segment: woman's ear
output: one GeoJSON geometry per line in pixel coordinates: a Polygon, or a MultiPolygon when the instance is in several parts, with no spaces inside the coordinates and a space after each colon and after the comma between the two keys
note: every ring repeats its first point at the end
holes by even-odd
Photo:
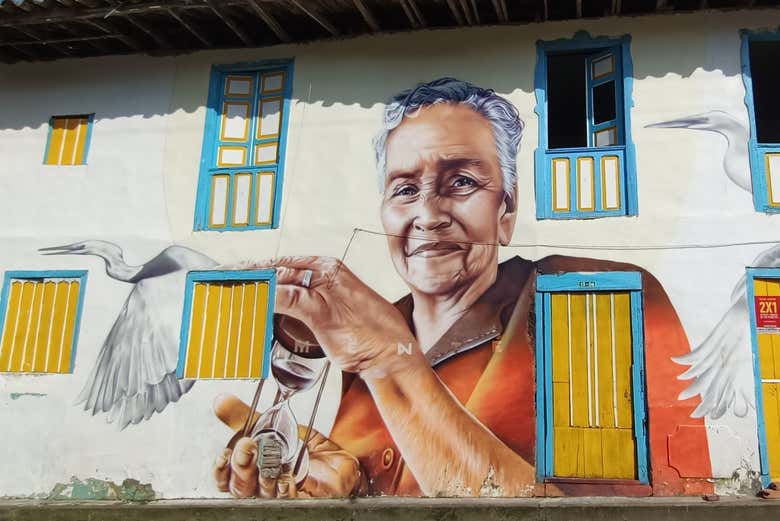
{"type": "Polygon", "coordinates": [[[517,215],[515,202],[509,194],[505,194],[500,209],[499,207],[498,226],[498,234],[499,244],[506,247],[511,241],[517,215]]]}

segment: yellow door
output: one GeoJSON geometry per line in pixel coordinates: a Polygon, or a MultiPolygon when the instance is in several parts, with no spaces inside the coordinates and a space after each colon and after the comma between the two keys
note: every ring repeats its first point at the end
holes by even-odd
{"type": "Polygon", "coordinates": [[[557,477],[620,479],[637,479],[637,453],[634,429],[632,395],[632,342],[630,294],[626,292],[598,292],[590,293],[572,292],[551,294],[551,328],[553,439],[553,475],[557,477]]]}
{"type": "MultiPolygon", "coordinates": [[[[780,330],[764,328],[758,323],[757,337],[763,405],[763,416],[765,425],[767,441],[767,449],[770,477],[773,481],[780,480],[780,330]]],[[[780,279],[758,279],[754,279],[754,293],[755,297],[780,296],[780,279]]],[[[778,314],[777,303],[772,310],[773,299],[766,299],[763,305],[768,308],[764,310],[757,308],[756,314],[778,314]]],[[[761,306],[760,298],[756,305],[761,306]]]]}

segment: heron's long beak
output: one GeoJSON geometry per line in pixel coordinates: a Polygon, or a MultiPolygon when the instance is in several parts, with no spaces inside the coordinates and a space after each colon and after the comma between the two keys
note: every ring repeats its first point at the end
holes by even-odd
{"type": "Polygon", "coordinates": [[[683,118],[646,125],[646,128],[689,128],[695,125],[705,125],[709,122],[704,117],[698,116],[689,116],[683,118]]]}
{"type": "Polygon", "coordinates": [[[49,255],[72,254],[82,254],[85,247],[83,244],[75,243],[73,244],[59,246],[47,247],[38,249],[38,252],[43,255],[49,255]]]}

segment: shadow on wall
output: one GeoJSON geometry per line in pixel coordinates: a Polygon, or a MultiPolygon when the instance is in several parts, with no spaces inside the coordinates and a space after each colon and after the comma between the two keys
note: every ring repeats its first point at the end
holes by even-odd
{"type": "MultiPolygon", "coordinates": [[[[741,18],[735,23],[734,12],[714,12],[671,15],[573,20],[529,25],[432,30],[361,37],[353,39],[251,49],[208,51],[164,57],[137,55],[62,60],[2,66],[5,72],[0,78],[0,90],[16,94],[14,103],[4,107],[0,129],[40,128],[55,113],[96,113],[96,120],[133,117],[147,118],[183,111],[193,113],[206,103],[210,65],[287,58],[296,59],[293,97],[311,104],[375,106],[415,81],[426,81],[439,76],[450,76],[491,87],[503,94],[519,91],[533,96],[537,41],[572,37],[576,32],[587,31],[593,36],[630,34],[635,79],[659,78],[672,74],[688,77],[698,69],[719,70],[727,77],[739,75],[739,28],[765,24],[768,17],[777,17],[777,11],[752,10],[741,13],[741,18]],[[707,28],[692,34],[693,25],[707,28]]],[[[533,111],[532,102],[522,110],[533,111]]]]}

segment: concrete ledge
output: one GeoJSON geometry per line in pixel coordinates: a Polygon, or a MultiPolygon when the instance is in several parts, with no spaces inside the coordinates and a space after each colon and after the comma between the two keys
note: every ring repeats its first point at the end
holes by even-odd
{"type": "Polygon", "coordinates": [[[536,499],[429,499],[378,498],[353,500],[161,500],[142,504],[101,501],[78,502],[68,501],[0,500],[0,521],[150,521],[154,520],[173,521],[233,521],[250,519],[257,521],[372,521],[387,520],[410,521],[502,521],[511,520],[560,521],[621,520],[674,521],[683,520],[724,521],[744,520],[755,521],[780,521],[780,501],[751,498],[723,498],[718,502],[706,502],[698,498],[584,498],[536,499]]]}

